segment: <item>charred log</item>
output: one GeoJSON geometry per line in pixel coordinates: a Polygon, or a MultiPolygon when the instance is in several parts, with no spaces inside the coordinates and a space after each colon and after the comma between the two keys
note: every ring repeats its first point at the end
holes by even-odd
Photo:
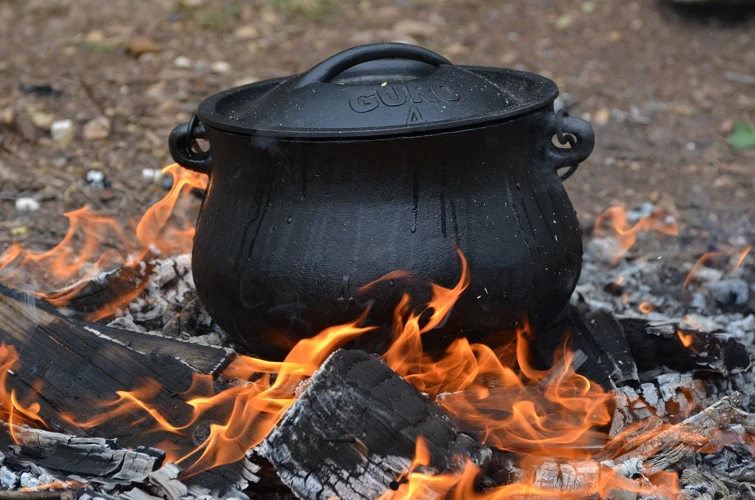
{"type": "Polygon", "coordinates": [[[622,327],[628,344],[640,370],[644,371],[663,366],[682,372],[705,370],[725,375],[742,372],[750,366],[751,360],[745,345],[732,336],[725,333],[709,333],[684,329],[675,321],[653,321],[643,318],[619,316],[618,320],[622,327]]]}
{"type": "Polygon", "coordinates": [[[423,436],[432,459],[428,471],[440,472],[460,469],[466,457],[483,467],[490,457],[490,451],[459,431],[442,409],[431,402],[377,358],[361,351],[340,350],[333,354],[313,376],[292,407],[260,446],[260,451],[275,466],[282,481],[300,497],[308,499],[324,499],[336,497],[346,500],[378,497],[399,481],[412,462],[418,437],[423,436]]]}
{"type": "MultiPolygon", "coordinates": [[[[117,400],[116,391],[128,391],[147,386],[154,395],[149,403],[164,416],[168,422],[177,427],[191,417],[193,408],[177,396],[190,388],[195,370],[182,360],[175,357],[177,353],[196,349],[193,359],[206,355],[212,359],[211,366],[222,365],[225,352],[187,343],[180,343],[156,337],[140,342],[146,353],[139,352],[91,327],[85,326],[62,316],[46,304],[38,302],[31,296],[5,288],[0,288],[0,341],[15,347],[20,357],[13,376],[8,379],[8,390],[15,389],[21,401],[37,401],[40,405],[40,415],[52,429],[82,437],[94,435],[119,436],[122,446],[138,446],[169,438],[191,448],[195,446],[191,438],[172,434],[151,433],[148,441],[142,437],[153,425],[154,421],[129,415],[122,415],[98,424],[90,429],[85,429],[61,415],[74,415],[79,422],[88,421],[102,413],[101,404],[117,400]],[[162,344],[164,354],[156,354],[158,342],[162,344]]],[[[215,421],[224,421],[222,415],[215,414],[206,416],[215,421]]]]}

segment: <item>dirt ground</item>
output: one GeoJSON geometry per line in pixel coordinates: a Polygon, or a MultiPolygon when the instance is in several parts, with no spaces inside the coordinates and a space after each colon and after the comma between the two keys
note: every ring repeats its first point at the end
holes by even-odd
{"type": "Polygon", "coordinates": [[[0,0],[0,251],[17,240],[32,248],[50,248],[64,233],[68,224],[61,214],[85,205],[123,221],[140,216],[147,206],[164,196],[164,188],[143,176],[142,169],[157,169],[171,162],[166,139],[173,126],[187,120],[204,97],[234,85],[301,72],[334,53],[353,45],[381,41],[401,41],[422,44],[457,63],[512,67],[540,73],[556,80],[571,114],[592,120],[598,137],[595,152],[566,184],[585,229],[608,205],[653,202],[679,212],[681,236],[677,243],[692,253],[755,243],[755,222],[749,220],[755,206],[755,153],[734,153],[724,140],[734,121],[752,124],[755,117],[755,16],[751,11],[729,7],[716,11],[672,8],[661,0],[395,0],[391,1],[281,0],[0,0]],[[50,122],[71,119],[76,133],[69,143],[52,140],[50,122]],[[16,207],[18,197],[32,197],[41,204],[37,211],[20,212],[16,207]],[[105,173],[109,182],[88,184],[85,177],[91,169],[105,173]]]}

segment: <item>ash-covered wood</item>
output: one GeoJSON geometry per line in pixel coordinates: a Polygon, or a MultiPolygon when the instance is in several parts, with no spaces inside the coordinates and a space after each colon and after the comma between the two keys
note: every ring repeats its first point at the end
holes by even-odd
{"type": "Polygon", "coordinates": [[[313,376],[294,404],[260,446],[260,451],[277,469],[282,481],[301,498],[323,500],[334,497],[344,500],[377,498],[404,475],[414,458],[417,438],[423,435],[432,458],[428,471],[459,470],[466,456],[482,467],[490,457],[490,451],[459,431],[441,408],[431,402],[377,358],[362,351],[339,350],[333,354],[313,376]]]}
{"type": "MultiPolygon", "coordinates": [[[[78,437],[36,429],[14,426],[13,434],[19,442],[9,446],[10,454],[6,455],[6,461],[23,465],[33,463],[68,479],[74,479],[83,483],[91,481],[114,484],[125,484],[144,481],[154,469],[161,465],[165,457],[164,451],[153,448],[137,448],[132,450],[118,447],[115,440],[95,437],[78,437]]],[[[10,430],[10,423],[3,424],[3,440],[7,440],[7,434],[10,430]]]]}
{"type": "MultiPolygon", "coordinates": [[[[172,355],[149,353],[143,354],[89,327],[83,326],[61,315],[46,304],[38,302],[31,296],[5,288],[0,288],[0,341],[15,347],[20,359],[13,376],[8,378],[8,390],[16,389],[21,401],[36,401],[41,405],[40,415],[52,429],[83,437],[96,432],[100,435],[119,437],[122,446],[135,446],[154,443],[167,438],[185,446],[195,446],[191,438],[175,434],[145,433],[153,427],[154,421],[141,415],[126,414],[106,421],[91,429],[82,428],[61,415],[73,415],[79,423],[87,421],[103,412],[101,404],[117,400],[116,391],[131,391],[140,387],[148,387],[155,394],[148,402],[177,428],[191,418],[193,408],[177,396],[190,388],[194,371],[188,364],[172,355]]],[[[225,421],[222,415],[208,413],[207,418],[216,421],[225,421]]],[[[181,349],[191,348],[182,344],[181,349]]]]}
{"type": "Polygon", "coordinates": [[[673,321],[651,321],[650,319],[618,316],[618,320],[623,329],[625,337],[640,370],[643,371],[665,366],[680,372],[703,370],[725,374],[738,373],[747,369],[752,363],[745,345],[730,334],[722,333],[710,333],[690,330],[673,321]]]}
{"type": "Polygon", "coordinates": [[[668,468],[673,464],[677,463],[690,453],[700,450],[714,435],[718,430],[732,423],[737,416],[742,400],[741,394],[733,393],[702,411],[669,428],[646,439],[642,439],[641,435],[635,437],[634,442],[641,444],[628,450],[622,450],[615,457],[611,458],[615,451],[611,449],[606,449],[595,457],[598,460],[610,460],[614,464],[619,464],[634,460],[641,460],[643,465],[640,471],[650,475],[668,468]]]}

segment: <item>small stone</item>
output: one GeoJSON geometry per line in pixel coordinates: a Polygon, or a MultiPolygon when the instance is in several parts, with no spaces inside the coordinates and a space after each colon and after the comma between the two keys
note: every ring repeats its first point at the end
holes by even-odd
{"type": "Polygon", "coordinates": [[[224,74],[230,72],[232,68],[228,62],[220,60],[222,61],[216,61],[211,64],[211,72],[218,74],[224,74]]]}
{"type": "Polygon", "coordinates": [[[96,170],[89,170],[86,175],[86,180],[87,184],[91,187],[101,189],[108,188],[112,185],[109,179],[102,171],[96,170]]]}
{"type": "Polygon", "coordinates": [[[64,148],[73,140],[75,133],[73,121],[69,119],[52,122],[50,128],[51,136],[54,141],[64,148]]]}
{"type": "Polygon", "coordinates": [[[36,126],[40,129],[45,130],[49,129],[54,120],[54,116],[48,113],[42,112],[43,111],[29,110],[29,116],[34,124],[36,126]]]}
{"type": "Polygon", "coordinates": [[[603,107],[598,109],[593,116],[593,122],[595,125],[602,126],[608,123],[611,115],[611,111],[608,107],[603,107]]]}
{"type": "Polygon", "coordinates": [[[13,123],[14,119],[15,113],[12,107],[8,107],[3,110],[2,115],[2,120],[6,125],[10,125],[13,123]]]}
{"type": "Polygon", "coordinates": [[[39,137],[39,129],[34,124],[28,114],[24,113],[18,113],[14,120],[14,125],[16,129],[26,141],[32,142],[36,142],[39,137]]]}
{"type": "Polygon", "coordinates": [[[564,14],[558,18],[556,23],[556,27],[561,30],[567,29],[573,24],[574,18],[571,14],[564,14]]]}
{"type": "Polygon", "coordinates": [[[162,180],[164,176],[161,169],[144,168],[142,171],[142,179],[159,184],[162,180]]]}
{"type": "Polygon", "coordinates": [[[96,44],[102,43],[105,39],[105,35],[103,31],[98,29],[96,29],[86,34],[85,39],[86,42],[96,44]]]}
{"type": "Polygon", "coordinates": [[[733,129],[734,125],[734,121],[730,119],[726,119],[719,124],[718,129],[719,133],[723,135],[727,135],[731,133],[733,129]]]}
{"type": "Polygon", "coordinates": [[[91,120],[84,125],[82,133],[85,140],[93,140],[104,139],[109,136],[111,125],[110,119],[104,116],[100,116],[91,120]]]}
{"type": "Polygon", "coordinates": [[[179,56],[174,59],[173,64],[175,67],[180,68],[191,68],[193,64],[192,60],[185,56],[179,56]]]}
{"type": "Polygon", "coordinates": [[[60,169],[64,167],[68,164],[68,160],[65,156],[62,156],[52,159],[51,163],[52,163],[54,167],[60,169]]]}
{"type": "Polygon", "coordinates": [[[710,286],[711,291],[716,301],[723,305],[741,305],[746,303],[749,297],[749,288],[747,283],[741,279],[728,279],[712,283],[710,286]]]}
{"type": "Polygon", "coordinates": [[[255,26],[249,25],[242,25],[235,30],[233,34],[234,38],[238,40],[247,40],[254,39],[259,37],[259,30],[255,26]]]}
{"type": "Polygon", "coordinates": [[[407,35],[413,37],[429,37],[433,35],[437,32],[437,27],[429,23],[410,19],[406,19],[400,21],[394,25],[393,30],[403,35],[407,35]]]}
{"type": "Polygon", "coordinates": [[[160,51],[156,44],[152,39],[145,37],[137,37],[128,41],[126,48],[128,53],[134,57],[138,57],[146,53],[156,53],[160,51]]]}
{"type": "Polygon", "coordinates": [[[613,31],[609,32],[607,36],[607,40],[610,42],[615,42],[613,43],[620,41],[622,37],[621,32],[617,31],[613,31]]]}
{"type": "Polygon", "coordinates": [[[15,202],[15,207],[17,211],[22,212],[32,212],[37,211],[40,207],[40,203],[33,198],[27,197],[17,198],[15,202]]]}

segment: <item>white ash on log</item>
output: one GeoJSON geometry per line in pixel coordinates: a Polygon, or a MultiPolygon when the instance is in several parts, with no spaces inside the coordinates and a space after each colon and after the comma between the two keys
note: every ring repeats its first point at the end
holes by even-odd
{"type": "MultiPolygon", "coordinates": [[[[23,427],[13,426],[13,434],[19,442],[9,446],[11,453],[6,456],[6,462],[13,462],[17,466],[32,463],[37,466],[45,468],[60,478],[71,479],[83,483],[92,481],[109,484],[127,484],[145,481],[151,472],[162,464],[165,456],[163,451],[153,448],[137,448],[132,450],[117,447],[116,440],[92,437],[76,437],[64,434],[23,427]]],[[[2,428],[6,433],[10,431],[10,424],[4,423],[2,428]]]]}
{"type": "MultiPolygon", "coordinates": [[[[260,479],[255,474],[261,469],[246,458],[239,461],[185,478],[180,477],[183,468],[171,463],[163,464],[166,454],[160,449],[139,447],[133,450],[117,447],[117,439],[84,438],[25,427],[13,426],[13,434],[19,442],[8,446],[9,451],[4,460],[6,473],[17,477],[21,474],[12,472],[32,468],[79,489],[86,483],[90,494],[94,497],[141,499],[166,498],[175,500],[196,498],[237,499],[248,498],[243,492],[250,484],[260,479]]],[[[0,441],[9,441],[10,435],[4,432],[0,441]]],[[[11,426],[4,423],[4,430],[9,431],[11,426]]],[[[24,486],[15,483],[11,486],[24,486]]]]}
{"type": "Polygon", "coordinates": [[[457,471],[468,457],[481,468],[489,461],[490,451],[459,431],[441,408],[431,402],[377,358],[362,351],[339,350],[332,354],[310,379],[298,398],[279,423],[261,444],[259,450],[276,468],[281,479],[299,498],[320,500],[337,497],[343,500],[378,498],[405,474],[414,457],[418,437],[423,436],[432,459],[427,472],[457,471]]]}
{"type": "Polygon", "coordinates": [[[615,449],[608,448],[596,456],[595,460],[604,460],[604,464],[616,465],[633,460],[642,460],[642,467],[639,472],[650,475],[667,469],[672,465],[681,461],[684,457],[701,449],[722,428],[730,425],[737,417],[739,408],[742,402],[742,396],[738,393],[733,393],[710,406],[701,412],[691,416],[683,421],[645,440],[640,436],[635,436],[633,442],[640,444],[633,448],[621,450],[617,453],[615,449]]]}

